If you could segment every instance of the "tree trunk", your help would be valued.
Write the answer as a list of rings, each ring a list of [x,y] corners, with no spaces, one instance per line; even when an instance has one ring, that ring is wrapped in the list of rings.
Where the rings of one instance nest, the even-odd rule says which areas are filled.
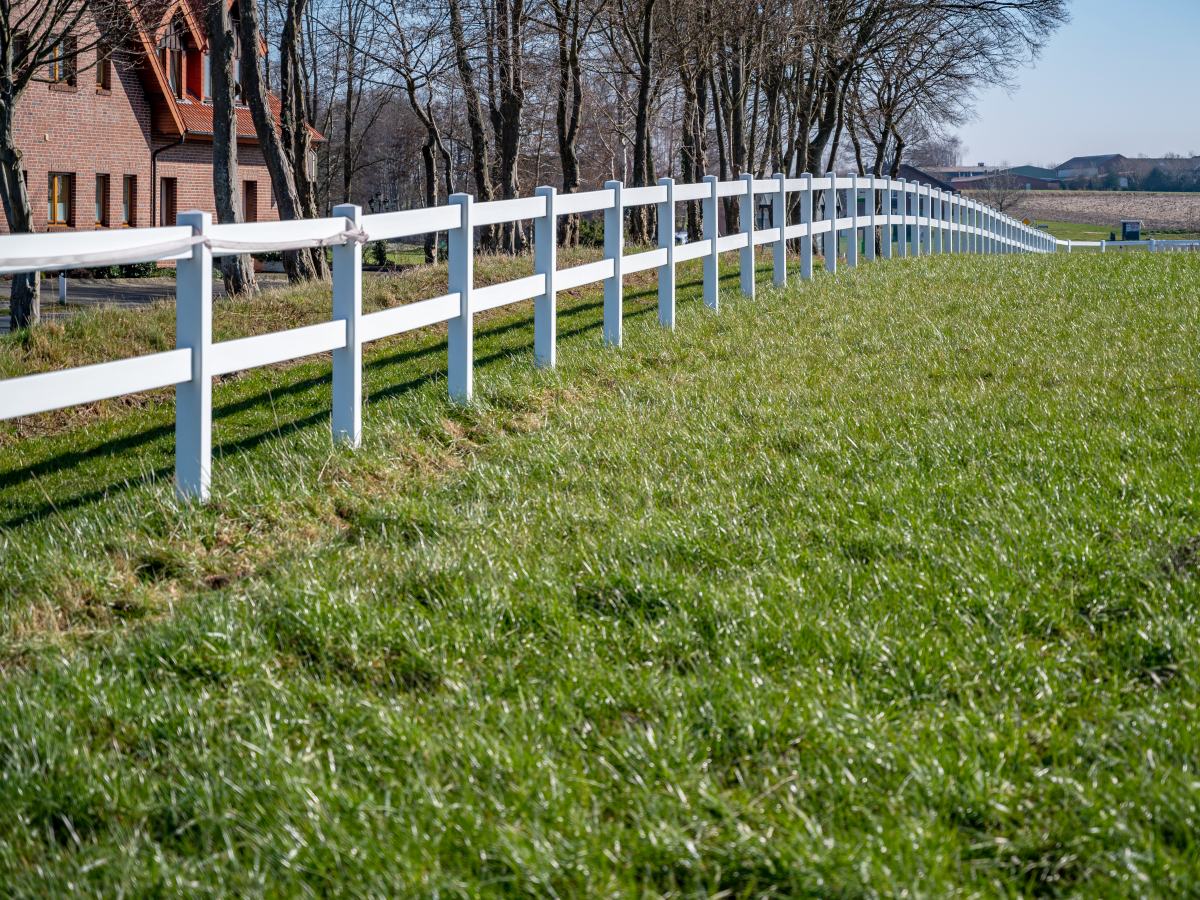
[[[231,18],[224,3],[214,2],[208,4],[206,11],[207,29],[209,37],[211,84],[213,116],[213,182],[215,204],[219,223],[234,223],[242,221],[236,138],[235,101],[233,89],[234,43]],[[250,255],[223,256],[220,263],[226,294],[230,296],[256,293],[257,287]]]
[[[293,171],[286,154],[280,134],[270,108],[257,51],[261,41],[257,3],[248,2],[240,5],[239,33],[242,48],[241,71],[244,97],[250,109],[259,143],[272,181],[281,217],[285,219],[300,219],[303,215]],[[290,251],[283,253],[285,270],[291,284],[320,278],[323,274],[313,263],[313,256],[307,252]]]
[[[640,24],[640,34],[636,50],[638,61],[638,89],[635,113],[635,129],[633,171],[633,187],[649,185],[650,173],[649,159],[650,155],[650,102],[654,76],[653,57],[653,28],[655,0],[644,0]],[[651,223],[648,215],[649,207],[643,206],[631,210],[630,237],[634,243],[647,243],[651,235]]]
[[[21,152],[15,147],[14,136],[13,110],[15,98],[0,99],[0,196],[11,233],[31,233],[33,229],[33,212],[26,181]],[[10,328],[15,330],[29,327],[40,322],[40,274],[36,272],[14,274],[10,294]]]
[[[308,123],[311,119],[307,111],[312,106],[309,83],[303,78],[301,24],[306,14],[308,0],[287,0],[280,45],[281,90],[281,126],[285,148],[295,179],[303,215],[307,218],[319,218],[315,174],[309,172],[309,160],[312,148]],[[324,250],[320,248],[308,250],[313,266],[321,278],[328,277],[328,265]]]
[[[472,165],[477,201],[484,202],[494,199],[490,168],[490,154],[479,95],[466,41],[459,0],[449,0],[450,30],[454,46],[455,63],[458,70],[465,101],[467,122],[471,137]],[[485,246],[494,246],[494,227],[480,228],[480,237]]]

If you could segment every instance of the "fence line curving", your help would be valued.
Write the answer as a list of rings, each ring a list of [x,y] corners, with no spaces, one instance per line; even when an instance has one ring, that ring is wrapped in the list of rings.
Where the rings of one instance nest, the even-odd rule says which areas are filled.
[[[908,180],[831,174],[722,181],[711,175],[698,184],[677,184],[669,177],[645,188],[610,181],[600,190],[565,195],[543,186],[532,197],[477,203],[470,194],[457,194],[440,207],[370,215],[353,205],[337,206],[329,218],[215,226],[207,212],[181,212],[174,227],[0,236],[0,273],[166,260],[176,260],[176,350],[0,381],[0,419],[8,419],[168,386],[176,386],[175,487],[180,498],[203,500],[209,495],[212,454],[212,383],[215,376],[327,352],[332,354],[332,434],[336,442],[355,448],[362,438],[362,348],[365,343],[438,323],[448,325],[447,381],[452,400],[469,403],[473,390],[473,330],[475,313],[530,300],[534,301],[534,361],[539,367],[556,365],[556,292],[603,282],[603,341],[616,347],[622,343],[623,276],[646,270],[657,271],[659,322],[674,328],[677,264],[702,259],[704,304],[718,310],[720,253],[739,251],[741,294],[755,295],[755,249],[772,246],[773,284],[781,288],[789,280],[787,242],[799,241],[799,277],[813,277],[814,243],[821,242],[826,271],[837,272],[840,256],[850,268],[865,260],[941,254],[1050,253],[1066,243],[973,200]],[[212,339],[213,259],[220,256],[324,246],[333,247],[332,318],[323,323],[216,343]],[[362,312],[362,243],[448,231],[449,293],[372,313]],[[485,287],[474,286],[475,228],[532,220],[535,275]],[[557,219],[580,212],[604,214],[603,259],[563,269],[557,266]],[[661,226],[655,248],[626,254],[623,224],[626,209],[655,205]],[[698,200],[703,210],[702,240],[679,244],[675,238],[675,204]],[[719,234],[720,199],[737,199],[740,230]],[[769,227],[757,228],[756,206],[768,212]]]

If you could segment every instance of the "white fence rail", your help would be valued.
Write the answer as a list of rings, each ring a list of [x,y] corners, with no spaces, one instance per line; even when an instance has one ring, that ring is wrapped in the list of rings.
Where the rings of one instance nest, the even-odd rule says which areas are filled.
[[[1181,239],[1171,240],[1152,239],[1135,241],[1087,241],[1061,240],[1057,241],[1057,245],[1066,249],[1066,253],[1078,248],[1098,249],[1102,253],[1110,249],[1143,249],[1152,252],[1175,252],[1200,251],[1200,240],[1191,240]]]
[[[773,284],[783,286],[788,278],[787,241],[799,241],[799,277],[812,278],[815,242],[822,242],[825,269],[836,273],[840,255],[851,268],[866,259],[961,253],[1054,252],[1060,243],[1044,233],[970,199],[904,180],[828,174],[721,182],[711,175],[699,184],[676,184],[670,178],[648,187],[627,188],[613,180],[597,191],[560,196],[552,187],[539,188],[534,197],[478,203],[468,194],[457,194],[443,207],[364,216],[355,205],[335,207],[333,218],[215,226],[206,212],[181,213],[176,227],[0,236],[0,273],[62,269],[168,259],[176,260],[176,349],[164,353],[0,381],[0,419],[8,419],[172,385],[176,387],[176,491],[182,498],[207,499],[211,472],[212,385],[214,376],[321,353],[332,353],[332,430],[335,441],[357,447],[361,437],[362,347],[370,341],[443,322],[448,324],[448,388],[454,401],[470,402],[473,388],[473,330],[475,313],[533,299],[534,311],[534,359],[539,367],[556,364],[556,292],[603,282],[603,340],[612,346],[622,344],[623,276],[652,269],[657,271],[659,321],[674,328],[676,265],[687,260],[703,259],[703,301],[716,311],[721,252],[739,251],[741,293],[755,295],[755,247],[773,246]],[[218,343],[212,341],[213,257],[316,246],[333,246],[332,319],[325,323]],[[439,231],[448,231],[449,294],[365,315],[362,311],[362,243],[367,240],[390,240]],[[475,228],[532,219],[535,275],[487,287],[474,286]],[[564,270],[557,267],[557,218],[587,212],[604,213],[604,259]],[[656,205],[660,224],[658,248],[627,255],[624,244],[624,210],[643,205]],[[703,211],[703,239],[683,245],[674,241],[675,204],[699,200]],[[738,200],[740,230],[723,236],[718,231],[720,199],[728,197]],[[756,229],[756,206],[770,207],[770,228]]]

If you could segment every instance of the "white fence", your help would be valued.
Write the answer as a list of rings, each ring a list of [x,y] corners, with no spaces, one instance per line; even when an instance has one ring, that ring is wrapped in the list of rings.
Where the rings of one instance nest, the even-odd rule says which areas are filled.
[[[622,343],[623,277],[644,270],[657,270],[659,320],[666,328],[675,326],[675,266],[688,260],[703,259],[703,303],[717,310],[720,253],[739,250],[741,293],[755,295],[754,249],[765,244],[773,247],[773,284],[783,286],[788,279],[787,241],[800,241],[799,277],[812,277],[815,239],[823,242],[825,269],[836,273],[840,253],[851,268],[866,259],[957,253],[1054,252],[1056,239],[979,203],[914,182],[831,174],[721,182],[711,175],[699,184],[677,184],[666,178],[654,186],[629,188],[613,180],[601,190],[566,195],[544,186],[533,197],[477,203],[467,194],[456,194],[442,207],[363,216],[358,206],[337,206],[333,218],[215,226],[206,212],[182,212],[176,227],[0,236],[0,274],[176,259],[176,350],[0,382],[0,420],[173,385],[176,389],[176,489],[181,498],[207,498],[211,467],[212,384],[214,376],[327,352],[332,352],[332,430],[335,441],[357,447],[361,431],[363,344],[441,322],[448,324],[448,388],[454,401],[469,402],[473,394],[473,315],[486,310],[534,300],[534,360],[539,367],[556,364],[556,293],[603,281],[603,340],[614,347]],[[212,342],[213,257],[333,245],[332,319],[319,324],[217,343]],[[362,313],[362,242],[392,239],[448,231],[449,293],[369,314]],[[486,287],[474,286],[475,228],[522,220],[534,222],[534,275]],[[557,218],[565,215],[604,212],[603,259],[563,270],[557,266]],[[658,248],[625,254],[624,210],[654,204],[660,226]],[[703,240],[676,245],[674,237],[675,203],[700,201],[703,211]],[[735,234],[718,234],[720,199],[737,198],[741,228]],[[764,199],[770,204],[772,228],[755,229],[756,205]],[[798,207],[798,221],[788,222],[788,209]]]
[[[1200,251],[1200,240],[1170,240],[1150,239],[1135,241],[1090,241],[1058,240],[1058,246],[1066,248],[1066,252],[1071,252],[1076,248],[1083,248],[1096,249],[1103,253],[1110,249],[1143,249],[1153,252],[1175,252]]]

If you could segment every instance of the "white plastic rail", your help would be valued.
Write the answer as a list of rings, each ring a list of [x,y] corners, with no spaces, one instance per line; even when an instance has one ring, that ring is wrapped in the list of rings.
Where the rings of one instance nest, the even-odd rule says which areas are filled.
[[[974,201],[901,179],[825,176],[755,178],[682,184],[666,178],[651,186],[629,187],[610,181],[600,190],[564,195],[547,186],[531,197],[476,203],[469,194],[457,194],[441,207],[365,216],[356,205],[338,206],[327,219],[214,226],[206,213],[182,212],[175,227],[0,236],[0,272],[48,271],[167,259],[176,259],[177,349],[95,365],[0,381],[0,420],[171,386],[176,386],[176,490],[181,498],[203,500],[209,496],[211,475],[212,381],[218,375],[324,353],[332,354],[333,409],[331,426],[334,440],[354,448],[361,440],[362,346],[370,341],[442,323],[448,324],[448,387],[452,400],[469,403],[473,392],[473,316],[488,309],[534,301],[534,360],[541,367],[556,364],[556,292],[604,283],[603,340],[612,346],[622,344],[623,276],[649,270],[657,271],[660,323],[675,327],[676,266],[690,260],[702,260],[704,304],[718,309],[720,253],[739,252],[741,293],[754,296],[757,247],[770,245],[773,284],[785,285],[789,274],[788,242],[799,242],[799,277],[812,278],[814,247],[820,241],[828,271],[836,272],[840,254],[850,268],[868,260],[934,253],[1047,253],[1089,244],[1063,242]],[[333,246],[332,316],[323,323],[213,344],[212,263],[221,255]],[[362,243],[368,240],[392,240],[441,231],[448,232],[449,293],[370,314],[362,313]],[[534,230],[534,274],[484,288],[474,286],[475,228],[532,219]],[[604,259],[563,269],[557,266],[557,227],[560,216],[600,212],[605,222]],[[660,225],[657,247],[625,253],[624,210],[655,205]],[[685,202],[700,203],[704,234],[699,241],[675,243],[675,205]],[[727,203],[738,207],[740,228],[722,236],[719,225]],[[1149,249],[1200,249],[1200,241],[1150,241]],[[1131,246],[1130,242],[1099,243],[1098,248]]]

